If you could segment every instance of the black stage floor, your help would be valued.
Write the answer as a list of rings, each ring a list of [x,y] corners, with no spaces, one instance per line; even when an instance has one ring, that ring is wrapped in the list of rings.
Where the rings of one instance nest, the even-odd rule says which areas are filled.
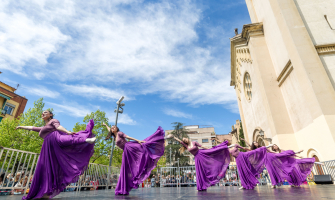
[[[80,191],[82,192],[63,192],[54,198],[58,200],[97,200],[124,199],[135,200],[139,199],[156,200],[178,200],[182,199],[195,200],[229,199],[240,200],[238,199],[259,200],[257,199],[266,200],[270,199],[281,200],[328,200],[332,199],[335,200],[335,185],[316,185],[314,186],[302,186],[298,188],[292,188],[288,186],[283,186],[276,189],[271,189],[270,186],[259,186],[252,190],[238,190],[238,186],[212,187],[207,190],[207,192],[198,192],[195,187],[189,187],[175,188],[171,187],[165,188],[141,188],[136,190],[132,190],[128,196],[114,196],[114,190]],[[0,196],[0,200],[20,200],[23,195],[12,195],[10,196]]]

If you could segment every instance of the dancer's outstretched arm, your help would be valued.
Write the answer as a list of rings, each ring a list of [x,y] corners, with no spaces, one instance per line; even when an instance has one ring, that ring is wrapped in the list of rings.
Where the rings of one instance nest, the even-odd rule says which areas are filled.
[[[18,129],[31,130],[39,132],[42,128],[42,127],[25,126],[18,126],[17,128],[16,126],[16,130]],[[56,128],[56,129],[60,131],[69,134],[67,135],[75,134],[75,132],[72,132],[65,129],[65,128],[60,125]]]
[[[229,146],[227,147],[229,148],[235,147],[235,144],[233,144]]]
[[[67,130],[63,127],[60,125],[56,128],[59,132],[60,131],[66,133],[69,135],[72,135],[77,133],[73,132]]]
[[[125,138],[136,141],[137,142],[142,145],[142,143],[145,143],[147,141],[141,141],[136,139],[129,136],[126,136]]]
[[[304,151],[302,150],[295,152],[295,154],[298,154]]]
[[[33,128],[33,126],[17,126],[15,130],[20,129],[29,130],[33,130],[34,126]],[[42,129],[41,128],[41,127],[35,127],[36,128]]]
[[[267,146],[265,147],[268,148],[274,146],[274,144],[271,144]]]
[[[104,125],[107,129],[109,133],[111,130],[111,128],[103,122],[102,125],[103,127]]]
[[[182,141],[176,137],[174,135],[173,138],[174,139],[180,143],[182,143]]]
[[[244,141],[245,141],[246,144],[250,147],[252,146],[243,138],[239,138]]]
[[[222,141],[221,141],[217,138],[215,138],[216,141],[220,143],[222,143]]]

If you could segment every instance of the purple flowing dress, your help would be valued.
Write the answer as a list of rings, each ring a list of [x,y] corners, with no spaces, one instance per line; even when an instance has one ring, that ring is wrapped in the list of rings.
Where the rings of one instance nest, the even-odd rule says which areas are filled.
[[[267,151],[266,147],[261,147],[251,151],[247,148],[242,147],[236,144],[235,146],[230,152],[236,159],[237,168],[241,182],[242,186],[246,189],[253,189],[259,182],[257,178],[258,178],[260,173],[262,172],[265,167],[266,155]],[[249,151],[247,152],[241,152],[240,153],[239,148],[243,149]]]
[[[198,149],[202,146],[197,142],[192,142],[193,147],[189,148],[184,142],[180,143],[186,148],[188,148],[188,150],[195,158],[196,175],[197,183],[197,191],[204,191],[209,187],[218,183],[224,177],[230,162],[230,156],[227,144],[228,144],[228,140],[215,147],[210,149]]]
[[[293,150],[289,150],[287,151],[283,151],[280,153],[273,153],[269,152],[267,153],[265,165],[271,180],[272,185],[278,185],[278,186],[282,185],[285,180],[285,176],[286,177],[291,173],[293,169],[296,165],[296,159],[294,158],[295,152],[291,151]]]
[[[292,171],[292,172],[285,176],[285,178],[291,186],[292,185],[299,186],[306,181],[306,180],[308,176],[311,172],[313,168],[315,160],[315,158],[304,158],[302,159],[296,159],[296,163]]]
[[[165,134],[164,130],[160,126],[156,132],[144,140],[147,142],[140,144],[137,142],[126,142],[126,135],[122,132],[118,132],[117,135],[116,145],[123,150],[122,161],[119,179],[117,185],[115,189],[115,195],[129,195],[129,191],[134,188],[137,189],[139,184],[149,177],[151,171],[155,168],[158,161],[160,157],[164,154],[165,144],[164,136]]]
[[[90,144],[85,141],[88,138],[93,137],[92,130],[94,126],[93,120],[90,120],[85,131],[81,131],[72,136],[57,130],[60,125],[59,121],[55,119],[51,119],[44,127],[34,127],[33,131],[39,132],[39,136],[44,139],[31,186],[28,195],[23,197],[22,200],[40,198],[47,194],[50,199],[62,192],[64,188],[71,183],[75,183],[87,167],[90,159],[94,151],[94,144]]]

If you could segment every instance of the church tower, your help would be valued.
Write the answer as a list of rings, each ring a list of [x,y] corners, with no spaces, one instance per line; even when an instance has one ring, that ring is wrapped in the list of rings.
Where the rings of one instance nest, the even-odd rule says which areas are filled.
[[[304,150],[302,156],[311,157],[324,161],[335,159],[335,17],[335,0],[329,0],[316,1],[312,0],[246,0],[252,24],[244,25],[242,32],[231,39],[231,84],[235,89],[245,137],[249,143],[256,141],[264,145],[271,143],[277,144],[281,149]]]

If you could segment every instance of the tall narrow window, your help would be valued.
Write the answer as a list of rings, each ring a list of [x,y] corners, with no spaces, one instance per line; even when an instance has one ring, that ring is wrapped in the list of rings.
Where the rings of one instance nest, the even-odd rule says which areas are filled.
[[[247,100],[250,101],[252,98],[252,84],[251,80],[250,75],[247,71],[244,76],[244,89],[245,95]]]

